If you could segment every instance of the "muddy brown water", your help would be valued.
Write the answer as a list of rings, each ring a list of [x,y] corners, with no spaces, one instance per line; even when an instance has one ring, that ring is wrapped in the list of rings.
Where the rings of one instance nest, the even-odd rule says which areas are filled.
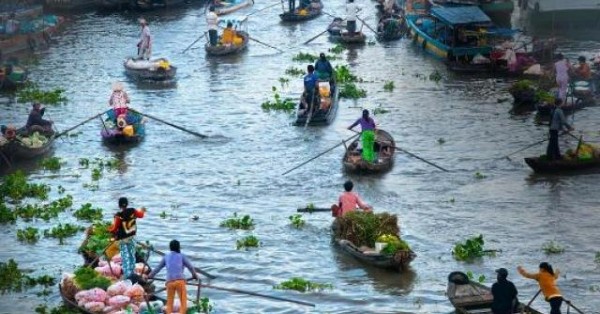
[[[61,184],[75,199],[74,209],[87,202],[105,208],[105,218],[110,219],[119,196],[128,196],[133,206],[147,206],[149,216],[139,221],[139,240],[148,240],[165,251],[170,240],[177,237],[194,264],[220,277],[211,283],[317,303],[314,309],[287,303],[205,289],[203,293],[215,303],[215,313],[453,313],[445,294],[447,274],[456,269],[486,275],[486,285],[494,282],[494,268],[507,267],[525,302],[537,292],[537,284],[516,275],[517,264],[534,271],[540,261],[548,261],[563,272],[558,284],[565,296],[588,313],[600,312],[600,270],[594,261],[598,246],[599,173],[562,176],[535,176],[521,158],[542,153],[546,147],[538,146],[507,160],[500,157],[545,137],[546,127],[535,125],[533,115],[511,116],[509,103],[497,100],[510,97],[506,90],[510,80],[450,74],[439,61],[423,54],[406,40],[346,50],[334,64],[346,64],[367,83],[358,84],[368,92],[367,99],[342,101],[334,124],[315,128],[291,127],[292,115],[262,111],[259,104],[271,97],[271,86],[281,89],[278,79],[289,66],[304,68],[307,64],[290,61],[298,51],[318,53],[334,46],[324,35],[306,47],[300,44],[325,29],[331,19],[326,16],[301,24],[284,25],[279,22],[277,6],[248,19],[250,35],[286,51],[281,53],[253,42],[243,55],[226,58],[206,58],[201,43],[185,53],[180,53],[206,28],[201,7],[191,7],[146,15],[154,37],[154,56],[166,56],[179,68],[177,86],[161,88],[136,84],[125,77],[121,62],[135,51],[138,30],[136,14],[106,14],[88,13],[75,15],[50,50],[37,54],[38,63],[31,66],[32,78],[44,87],[65,87],[69,103],[48,108],[48,115],[60,131],[106,108],[112,81],[123,80],[135,108],[211,136],[204,140],[150,120],[145,141],[136,147],[121,149],[106,148],[100,141],[101,122],[93,121],[78,129],[78,136],[56,141],[52,155],[66,161],[60,175],[82,174],[53,178],[34,164],[24,166],[34,179],[54,186],[51,199],[57,197],[56,188]],[[330,242],[330,216],[326,212],[303,216],[308,224],[301,230],[292,229],[287,217],[309,202],[324,207],[336,200],[345,179],[354,179],[357,192],[378,211],[389,211],[399,215],[402,235],[418,254],[409,271],[399,274],[371,268],[339,252]],[[281,173],[353,135],[345,128],[360,116],[361,107],[374,109],[380,106],[391,112],[374,116],[378,124],[394,136],[399,146],[452,170],[447,174],[399,152],[393,170],[381,176],[355,176],[341,172],[342,147],[282,177]],[[23,245],[16,240],[16,229],[32,225],[44,230],[58,222],[20,222],[2,227],[1,260],[16,259],[22,268],[59,276],[83,262],[76,252],[81,236],[73,237],[60,246],[54,239],[42,239],[35,245]],[[503,250],[498,255],[469,264],[455,261],[450,253],[455,242],[483,233],[487,248]],[[118,171],[105,172],[96,192],[82,186],[91,182],[90,170],[79,169],[78,158],[117,157],[127,164]],[[295,276],[334,285],[334,290],[302,294],[273,290],[272,286]],[[0,295],[0,313],[29,312],[44,300],[32,293]],[[558,36],[562,49],[573,61],[580,53],[590,56],[600,49],[600,41],[568,37],[568,33]],[[235,212],[252,215],[257,225],[253,231],[227,231],[218,224]],[[0,110],[1,121],[25,122],[28,106],[4,97]],[[596,131],[600,108],[588,108],[572,117],[576,130]],[[235,241],[249,233],[259,237],[263,246],[246,252],[235,250]],[[297,98],[302,85],[301,78],[292,78],[281,94]],[[551,239],[565,248],[565,254],[546,256],[541,247]],[[376,25],[372,2],[364,2],[366,21]],[[343,12],[343,3],[326,4],[327,12]],[[443,74],[440,83],[427,79],[434,70]],[[387,80],[395,81],[393,93],[382,90]],[[51,305],[60,302],[56,289],[47,299]],[[261,2],[239,14],[246,14],[270,4]],[[548,312],[548,304],[538,298],[533,305]],[[565,137],[560,144],[574,146],[576,142]],[[586,134],[587,139],[598,141],[598,135]],[[60,221],[73,221],[67,214]],[[477,180],[475,172],[486,176]]]

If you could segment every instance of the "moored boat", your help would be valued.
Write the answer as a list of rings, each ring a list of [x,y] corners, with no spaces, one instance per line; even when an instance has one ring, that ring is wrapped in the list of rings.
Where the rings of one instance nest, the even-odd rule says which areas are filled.
[[[592,27],[596,25],[600,22],[600,7],[597,0],[579,0],[559,1],[537,0],[520,0],[519,2],[522,14],[527,16],[529,22],[535,26],[547,26],[558,27],[562,25],[571,27],[577,25],[587,27]]]
[[[44,15],[25,21],[20,21],[21,25],[20,32],[12,35],[4,35],[0,36],[0,51],[3,57],[25,51],[35,52],[48,47],[51,42],[51,37],[58,32],[59,27],[63,23],[64,19],[61,17],[53,15]]]
[[[288,11],[283,13],[279,15],[282,21],[287,22],[297,22],[310,20],[316,18],[322,14],[323,4],[320,0],[311,0],[311,6],[307,9],[297,9],[294,11]]]
[[[95,0],[96,2],[96,7],[101,10],[108,10],[121,9],[126,8],[135,7],[135,2],[131,0]]]
[[[485,286],[479,283],[470,281],[467,275],[461,272],[451,272],[448,277],[448,284],[446,294],[449,300],[456,310],[456,313],[461,314],[493,314],[491,307],[493,301],[493,297],[491,292],[491,288]],[[534,314],[542,314],[542,313],[520,302],[516,309],[511,313]]]
[[[392,41],[397,40],[403,37],[406,32],[406,26],[404,18],[397,14],[395,14],[390,16],[386,16],[380,19],[377,29],[377,39],[381,41]]]
[[[136,8],[143,10],[150,10],[154,9],[167,8],[184,4],[187,1],[185,0],[135,0]]]
[[[440,5],[447,6],[478,6],[482,11],[496,22],[502,24],[506,24],[510,23],[511,14],[514,10],[514,4],[512,0],[489,0],[485,1],[481,0],[434,0],[433,2]]]
[[[249,34],[244,31],[237,31],[236,34],[240,40],[239,44],[234,38],[234,43],[227,45],[219,44],[215,46],[211,46],[209,41],[205,45],[205,50],[208,55],[217,56],[229,55],[234,54],[240,53],[246,49],[249,41]]]
[[[103,120],[101,135],[103,142],[107,144],[117,145],[126,144],[133,144],[141,142],[145,135],[145,129],[143,117],[138,113],[129,110],[125,117],[120,116],[116,118],[113,109],[109,109],[106,114],[109,117],[105,120]]]
[[[346,24],[342,18],[336,17],[329,25],[327,29],[330,39],[335,42],[339,42],[345,44],[364,44],[366,41],[366,35],[360,31],[352,33],[345,31],[346,27]]]
[[[254,0],[229,0],[231,1],[220,2],[220,4],[216,6],[215,7],[215,13],[218,15],[223,15],[231,13],[251,5],[254,4]]]
[[[129,58],[123,63],[127,74],[135,80],[147,82],[160,82],[167,83],[172,82],[176,74],[177,67],[171,65],[169,61],[164,58],[149,60],[145,60]]]
[[[334,82],[326,81],[319,81],[320,99],[318,100],[319,108],[315,111],[305,108],[303,110],[302,99],[299,102],[296,118],[294,125],[299,126],[304,126],[308,125],[312,126],[319,125],[327,125],[331,123],[335,117],[338,108],[339,96],[339,88]]]
[[[374,149],[376,156],[374,162],[368,162],[362,159],[362,148],[359,147],[360,139],[356,138],[347,148],[342,161],[344,170],[349,172],[370,173],[379,173],[387,171],[391,169],[393,165],[395,150],[395,142],[392,136],[387,132],[378,128],[376,131]]]

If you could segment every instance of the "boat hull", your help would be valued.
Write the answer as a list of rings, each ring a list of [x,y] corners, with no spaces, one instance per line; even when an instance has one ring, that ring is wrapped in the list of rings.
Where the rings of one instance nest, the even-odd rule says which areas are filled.
[[[236,54],[241,52],[247,49],[248,44],[249,40],[249,33],[242,31],[238,31],[237,34],[241,36],[243,40],[242,44],[238,46],[233,45],[229,46],[220,45],[216,46],[211,46],[210,43],[206,43],[205,48],[207,55],[214,56],[220,56]]]
[[[540,173],[555,174],[569,172],[573,172],[597,168],[600,168],[600,158],[595,158],[588,160],[577,160],[579,159],[566,160],[566,159],[550,161],[543,159],[539,157],[528,157],[524,159],[527,165],[535,171],[533,172]]]
[[[284,22],[300,22],[314,19],[318,17],[322,14],[323,5],[322,1],[318,3],[319,7],[317,8],[311,8],[311,10],[307,13],[309,14],[302,15],[295,12],[292,12],[288,11],[283,13],[279,15],[281,20]]]
[[[308,123],[309,126],[313,126],[328,125],[334,120],[338,107],[339,101],[339,87],[335,85],[332,92],[331,104],[328,111],[323,111],[319,110],[313,115]],[[307,115],[299,113],[300,103],[298,109],[296,116],[296,119],[294,123],[295,126],[306,126],[307,119]]]
[[[226,6],[218,7],[215,8],[215,13],[218,15],[223,15],[231,13],[251,5],[254,3],[250,0],[243,0],[235,4]]]
[[[166,82],[168,83],[173,81],[177,71],[177,67],[170,65],[168,70],[158,68],[156,69],[146,69],[134,68],[128,65],[128,61],[133,59],[129,58],[123,64],[127,75],[134,79],[134,80],[148,82]]]
[[[393,166],[395,150],[395,142],[392,136],[387,132],[378,128],[377,131],[375,141],[375,150],[378,154],[376,161],[372,163],[362,160],[359,149],[358,151],[357,149],[360,138],[355,139],[348,147],[342,161],[344,170],[348,172],[361,173],[381,173],[389,171]]]
[[[525,13],[530,23],[536,26],[561,26],[559,25],[572,26],[579,25],[593,27],[599,25],[600,21],[600,8],[597,1],[591,0],[550,1],[530,0],[526,1],[519,1],[522,13]]]
[[[416,255],[413,251],[401,251],[392,256],[374,252],[366,253],[362,251],[351,242],[347,240],[342,239],[340,240],[334,240],[339,248],[346,253],[354,257],[364,263],[375,267],[399,271],[402,271],[408,268],[409,264],[413,261]]]

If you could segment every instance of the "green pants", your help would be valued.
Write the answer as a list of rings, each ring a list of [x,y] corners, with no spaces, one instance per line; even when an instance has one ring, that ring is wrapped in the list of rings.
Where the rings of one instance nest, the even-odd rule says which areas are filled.
[[[375,138],[375,132],[372,130],[364,130],[366,131],[362,131],[361,137],[362,145],[362,159],[368,162],[373,162],[375,158],[374,146]]]

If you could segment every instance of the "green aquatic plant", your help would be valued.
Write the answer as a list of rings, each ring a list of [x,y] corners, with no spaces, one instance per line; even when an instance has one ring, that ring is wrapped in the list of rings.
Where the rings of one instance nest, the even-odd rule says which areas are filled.
[[[395,86],[395,85],[394,81],[386,81],[383,87],[384,91],[386,91],[390,92],[394,90]]]
[[[313,54],[300,52],[293,57],[292,61],[305,62],[314,63],[318,58],[318,56]]]
[[[334,72],[336,80],[338,84],[342,83],[357,82],[361,81],[357,76],[352,73],[347,65],[336,65],[334,68]]]
[[[102,170],[99,168],[94,168],[93,170],[92,168],[91,176],[93,181],[98,181],[102,176]]]
[[[483,235],[480,235],[469,238],[463,243],[456,243],[452,251],[454,258],[459,261],[471,261],[478,258],[488,255],[493,255],[493,251],[484,250],[484,242]]]
[[[373,114],[376,115],[378,115],[385,114],[390,112],[391,111],[380,106],[379,106],[373,110]]]
[[[64,239],[71,237],[75,235],[79,232],[86,230],[84,227],[73,225],[68,223],[64,224],[59,223],[58,226],[53,227],[52,229],[48,229],[44,230],[44,236],[47,237],[55,238],[59,239],[59,244],[64,244]]]
[[[328,289],[333,289],[333,285],[329,284],[320,283],[312,282],[303,278],[299,277],[294,277],[289,280],[284,281],[279,284],[274,286],[274,289],[285,290],[293,290],[301,292],[318,291]]]
[[[73,202],[73,197],[70,195],[65,196],[65,197],[55,200],[48,204],[28,204],[16,207],[14,211],[15,215],[20,218],[27,220],[30,220],[34,218],[41,219],[47,221],[53,218],[57,218],[59,214],[65,211],[72,206]]]
[[[474,175],[475,178],[478,179],[485,179],[487,176],[482,173],[478,172],[477,171]]]
[[[77,314],[81,312],[79,312],[69,308],[64,305],[56,306],[58,307],[49,308],[47,304],[39,304],[34,310],[36,314]]]
[[[440,72],[436,70],[434,70],[429,76],[429,80],[436,82],[436,83],[442,80],[443,77],[442,76]]]
[[[305,224],[305,222],[301,214],[295,214],[288,217],[288,218],[290,221],[291,225],[298,229],[302,228]]]
[[[47,199],[50,189],[49,185],[28,183],[26,175],[20,170],[15,172],[4,177],[4,179],[0,187],[0,202],[6,198],[10,198],[16,201],[29,197],[43,200]]]
[[[36,102],[49,105],[54,105],[66,102],[68,100],[64,95],[65,90],[60,88],[53,89],[49,90],[43,90],[39,88],[36,84],[30,84],[17,92],[17,101],[21,103]]]
[[[558,243],[552,240],[548,241],[543,244],[542,249],[543,250],[545,254],[549,255],[554,254],[559,254],[564,253],[565,249]]]
[[[260,246],[260,242],[258,238],[252,234],[241,239],[236,241],[236,249],[239,250],[243,248],[246,249]]]
[[[86,221],[91,222],[102,219],[103,214],[103,210],[100,208],[93,208],[91,203],[85,203],[77,210],[73,213],[74,217],[78,218],[77,219]]]
[[[107,278],[101,275],[92,268],[83,266],[77,269],[74,273],[75,275],[74,280],[75,284],[83,290],[87,290],[95,288],[100,288],[105,290],[111,285],[111,281]]]
[[[25,275],[23,271],[18,268],[18,264],[12,259],[10,259],[6,262],[0,262],[0,295],[15,292],[21,292],[26,289],[39,285],[47,287],[55,284],[54,278],[46,275],[35,278]]]
[[[365,98],[367,94],[366,90],[358,88],[355,83],[344,83],[340,91],[339,96],[341,98],[354,99]]]
[[[286,111],[288,112],[294,109],[296,105],[294,101],[290,98],[282,99],[278,92],[277,93],[277,88],[273,85],[272,90],[274,95],[273,96],[274,100],[272,101],[267,100],[261,104],[261,108],[266,111],[276,110],[281,111]]]
[[[210,313],[214,310],[214,306],[208,297],[203,297],[197,302],[193,302],[193,306],[190,308],[188,308],[188,312],[199,313]]]
[[[289,79],[282,77],[281,76],[278,80],[280,83],[282,89],[286,87],[287,86],[289,86]]]
[[[90,162],[88,158],[80,158],[79,161],[79,165],[85,169],[87,169],[89,166]]]
[[[61,169],[61,162],[60,158],[56,157],[49,157],[51,158],[47,158],[43,159],[40,163],[40,166],[46,170],[57,171]]]
[[[334,54],[339,54],[343,52],[343,51],[347,49],[344,45],[338,43],[337,45],[332,48],[328,49],[328,51]]]
[[[441,145],[445,143],[447,141],[443,138],[439,138],[437,141],[437,143]]]
[[[36,243],[39,239],[39,230],[36,228],[32,227],[28,227],[24,229],[18,229],[17,232],[17,239],[22,242],[29,243],[27,244],[32,244]]]
[[[8,207],[6,205],[4,202],[0,202],[0,224],[2,224],[11,223],[11,224],[16,222],[17,216],[15,212]]]
[[[304,70],[291,66],[293,67],[290,67],[285,70],[285,74],[287,75],[296,77],[305,75],[306,72]]]
[[[600,251],[598,251],[597,253],[596,251],[594,262],[599,265],[600,265]]]
[[[469,279],[469,280],[473,281],[475,278],[475,276],[473,272],[471,271],[467,271],[466,274]],[[486,278],[485,275],[481,274],[478,276],[477,277],[477,282],[482,283],[484,282]]]
[[[227,219],[220,223],[221,228],[222,227],[226,227],[232,229],[238,229],[247,230],[252,229],[255,225],[253,220],[249,215],[245,215],[240,217],[235,213],[234,212],[233,217]]]

